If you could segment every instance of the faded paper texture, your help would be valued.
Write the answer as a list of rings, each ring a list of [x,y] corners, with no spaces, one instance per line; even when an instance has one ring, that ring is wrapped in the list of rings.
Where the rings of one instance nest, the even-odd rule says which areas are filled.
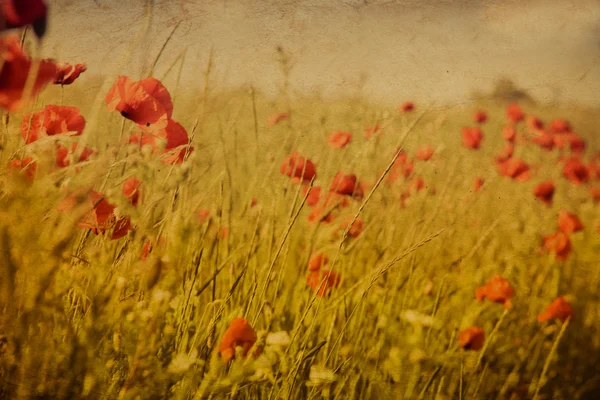
[[[16,399],[413,400],[487,399],[600,400],[600,1],[332,0],[0,0],[0,400]]]

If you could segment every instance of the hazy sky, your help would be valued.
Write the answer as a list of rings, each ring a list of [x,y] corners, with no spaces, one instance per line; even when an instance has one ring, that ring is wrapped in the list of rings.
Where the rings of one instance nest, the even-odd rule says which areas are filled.
[[[159,65],[157,76],[186,48],[187,52],[183,73],[186,88],[198,87],[203,79],[202,74],[210,49],[215,51],[216,80],[219,84],[235,86],[249,82],[266,91],[272,91],[281,78],[276,60],[276,46],[281,45],[292,54],[295,62],[291,77],[292,86],[299,91],[317,90],[330,95],[355,92],[360,74],[368,74],[364,93],[379,100],[397,103],[407,99],[458,102],[464,100],[473,89],[489,90],[499,76],[507,76],[542,100],[552,100],[557,95],[566,102],[576,101],[593,105],[600,105],[600,0],[523,1],[409,0],[390,1],[376,0],[155,0],[149,32],[141,41],[138,36],[143,30],[146,12],[146,0],[47,0],[51,7],[49,34],[43,46],[43,54],[72,62],[87,62],[89,74],[104,73],[111,75],[126,74],[138,79],[142,63],[152,61],[177,21],[182,22]]]

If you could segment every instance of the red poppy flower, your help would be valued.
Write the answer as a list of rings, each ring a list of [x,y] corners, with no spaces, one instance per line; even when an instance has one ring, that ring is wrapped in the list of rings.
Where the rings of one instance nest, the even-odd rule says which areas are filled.
[[[563,169],[563,173],[564,177],[573,183],[577,185],[587,182],[590,178],[590,174],[588,168],[582,161],[577,158],[569,158],[565,163]]]
[[[72,136],[78,136],[82,134],[86,124],[84,117],[80,114],[77,107],[72,107],[52,105],[48,105],[43,110],[31,113],[25,114],[22,121],[21,134],[26,144],[32,143],[46,136],[71,133]]]
[[[355,238],[359,236],[361,234],[364,227],[364,222],[359,218],[358,217],[350,227],[348,231],[348,236]],[[354,217],[347,217],[341,224],[341,229],[346,230],[352,221]]]
[[[311,288],[318,296],[323,297],[327,297],[334,288],[338,288],[341,282],[341,275],[331,270],[321,270],[317,271],[310,272],[307,278],[307,286]]]
[[[506,115],[508,120],[515,123],[523,120],[524,118],[524,114],[520,106],[516,103],[512,103],[507,106],[506,111]]]
[[[380,131],[380,126],[379,124],[375,124],[373,127],[369,127],[365,129],[365,139],[369,139],[373,136],[378,132]]]
[[[428,161],[433,156],[434,152],[434,148],[430,145],[424,145],[419,148],[416,154],[416,158],[423,161]]]
[[[486,297],[491,301],[504,304],[505,308],[512,308],[511,299],[515,294],[514,288],[510,285],[509,281],[497,274],[485,283],[486,284],[476,289],[476,299],[479,301],[483,301]]]
[[[570,234],[581,231],[584,229],[583,225],[580,219],[574,214],[570,213],[565,210],[560,210],[558,217],[558,225],[560,230],[566,234]]]
[[[571,128],[569,123],[565,120],[559,118],[554,120],[549,124],[549,128],[551,132],[558,133],[563,133],[570,132]]]
[[[70,211],[74,206],[82,201],[89,210],[78,224],[78,227],[83,228],[91,229],[93,233],[98,234],[108,232],[112,232],[110,239],[117,239],[126,235],[128,231],[132,229],[129,218],[123,217],[116,217],[114,212],[116,207],[107,201],[103,195],[95,190],[84,194],[82,199],[80,194],[75,194],[68,197],[59,207],[59,211]],[[81,200],[76,199],[81,198]]]
[[[488,117],[485,111],[479,110],[473,114],[473,121],[476,123],[484,123],[487,121]]]
[[[310,188],[310,191],[306,200],[306,204],[312,207],[317,205],[320,199],[321,195],[321,191],[322,191],[320,187],[314,187],[314,185],[311,189],[307,184],[303,188],[303,194],[305,197]]]
[[[55,84],[65,85],[69,85],[73,83],[81,74],[87,70],[87,65],[80,63],[74,64],[62,63],[58,63],[57,66],[58,70],[53,82]]]
[[[522,182],[528,180],[531,176],[530,169],[529,165],[520,159],[510,158],[503,162],[497,164],[499,172],[501,176],[505,176],[511,178],[516,181]]]
[[[284,112],[280,112],[271,116],[268,121],[268,125],[271,127],[289,118],[288,114]]]
[[[77,143],[72,143],[70,148],[60,145],[57,146],[56,161],[56,165],[60,168],[64,168],[70,165],[70,155],[75,153],[77,149]],[[85,147],[79,156],[79,159],[75,162],[83,162],[88,160],[92,156],[96,154],[96,150],[86,147]]]
[[[533,137],[532,141],[537,144],[542,148],[546,150],[552,150],[554,147],[555,143],[554,136],[546,131],[541,130]]]
[[[595,203],[596,203],[600,202],[600,188],[596,186],[592,186],[594,187],[590,187],[589,192],[591,196]]]
[[[559,230],[556,232],[543,238],[543,246],[546,251],[550,253],[554,253],[557,259],[563,261],[567,259],[572,250],[571,243],[567,234]]]
[[[329,223],[333,221],[337,217],[335,212],[338,207],[328,207],[314,206],[311,212],[308,216],[309,222],[325,223]]]
[[[188,134],[184,127],[176,121],[170,119],[165,127],[159,129],[143,128],[141,133],[132,135],[129,141],[131,143],[140,143],[140,139],[143,145],[150,145],[153,149],[155,154],[159,152],[160,148],[160,143],[164,143],[164,151],[160,160],[165,164],[179,164],[183,162],[185,155],[188,150],[189,139]],[[189,152],[193,151],[193,146],[190,145]]]
[[[43,88],[47,84],[53,80],[56,74],[57,68],[54,63],[46,61],[32,61],[22,50],[19,37],[14,35],[0,37],[0,107],[4,108],[11,112],[18,111],[22,106],[24,102],[37,95]],[[35,78],[32,77],[33,82],[27,93],[25,92],[26,84],[29,89],[29,76],[32,71],[37,71]]]
[[[425,185],[424,180],[420,177],[415,177],[411,182],[408,187],[407,190],[411,193],[417,193],[424,189]]]
[[[514,142],[516,138],[516,129],[511,125],[507,125],[503,127],[502,133],[503,139],[510,142]]]
[[[338,131],[339,132],[334,132],[329,135],[327,139],[328,143],[332,148],[339,149],[344,147],[350,143],[352,137],[351,133],[342,132]]]
[[[358,190],[358,197],[362,197],[362,191],[357,183],[357,179],[356,175],[352,174],[347,174],[347,175],[343,172],[338,172],[333,179],[330,187],[330,191],[343,195],[353,196]]]
[[[10,161],[7,168],[14,170],[18,170],[24,174],[30,181],[34,180],[37,169],[37,163],[30,157],[26,157],[22,159],[15,159]]]
[[[414,168],[414,164],[408,159],[408,155],[402,151],[398,157],[395,161],[389,173],[387,178],[390,182],[394,182],[400,177],[408,178],[412,173]]]
[[[203,223],[207,221],[210,217],[210,211],[206,209],[202,209],[197,212],[199,223]]]
[[[561,296],[555,299],[550,305],[546,307],[545,311],[536,316],[539,323],[555,319],[558,319],[564,322],[568,319],[572,319],[574,314],[571,306],[568,301]]]
[[[252,208],[256,206],[257,204],[258,206],[258,201],[254,196],[251,200],[250,204],[250,208]]]
[[[316,167],[312,161],[301,156],[299,156],[297,152],[294,152],[285,158],[281,166],[280,171],[282,174],[291,177],[295,181],[302,181],[307,182],[316,177]]]
[[[127,179],[123,184],[122,189],[123,194],[133,206],[137,206],[143,196],[143,193],[141,189],[141,182],[137,179],[132,177]]]
[[[246,357],[251,348],[253,347],[257,340],[257,336],[255,331],[245,318],[234,318],[222,337],[219,349],[222,358],[226,364],[236,357],[236,348],[241,347],[243,356]],[[254,356],[258,356],[258,350],[254,355]]]
[[[329,263],[329,260],[324,254],[320,253],[315,253],[311,255],[311,256],[308,263],[308,270],[312,272],[317,271],[319,271],[321,268]]]
[[[479,149],[481,142],[483,138],[483,134],[481,130],[477,127],[471,128],[466,127],[462,129],[462,142],[464,147],[470,149]]]
[[[145,241],[142,248],[142,252],[140,256],[141,261],[142,260],[146,260],[151,252],[153,247],[152,242],[153,241],[148,240],[146,241]]]
[[[408,102],[403,103],[400,107],[400,111],[405,112],[409,112],[414,110],[414,103],[408,101]]]
[[[568,134],[568,141],[570,149],[572,153],[575,157],[582,156],[585,151],[586,147],[586,143],[584,139],[575,133],[572,132]]]
[[[555,191],[555,187],[552,181],[545,181],[540,183],[534,187],[534,195],[541,201],[547,205],[551,205],[553,197]]]
[[[460,332],[458,338],[459,342],[459,346],[467,350],[479,350],[483,347],[485,340],[485,334],[483,329],[476,326],[472,326],[465,329]]]
[[[46,28],[47,8],[43,0],[5,0],[0,3],[0,22],[1,20],[0,30],[18,28],[23,27],[27,25],[31,25],[36,35],[40,38],[44,35]]]
[[[526,120],[526,124],[530,132],[535,132],[543,129],[544,125],[542,121],[538,118],[534,116],[528,116]]]
[[[154,78],[147,78],[136,82],[129,77],[119,76],[105,98],[107,105],[108,111],[118,110],[123,117],[132,121],[139,125],[153,126],[156,128],[165,128],[172,115],[173,106],[170,94],[160,81]]]
[[[477,177],[474,179],[473,186],[473,190],[475,191],[479,191],[479,189],[483,186],[484,182],[483,178]]]
[[[495,157],[496,164],[501,163],[502,163],[510,159],[514,154],[514,146],[511,142],[507,142],[506,145],[501,153]]]

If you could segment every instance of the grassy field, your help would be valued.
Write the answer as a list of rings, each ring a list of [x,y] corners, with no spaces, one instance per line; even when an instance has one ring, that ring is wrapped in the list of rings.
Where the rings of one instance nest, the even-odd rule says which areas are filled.
[[[100,91],[91,91],[79,85],[50,87],[22,113],[5,114],[2,130],[1,165],[32,155],[38,166],[33,180],[21,169],[3,169],[0,179],[0,392],[2,398],[87,399],[472,399],[593,399],[600,395],[600,269],[598,263],[600,213],[591,193],[595,177],[580,185],[565,178],[560,160],[569,150],[544,150],[531,143],[532,134],[523,121],[518,123],[513,158],[521,158],[531,166],[531,178],[521,181],[500,175],[494,159],[505,148],[506,102],[436,106],[418,104],[409,112],[368,103],[360,97],[336,100],[291,96],[288,87],[275,99],[250,91],[219,93],[216,87],[178,97],[174,79],[164,81],[174,98],[173,118],[187,130],[194,148],[182,164],[166,165],[147,147],[124,143],[141,128],[106,107],[104,98],[115,77],[110,77]],[[78,107],[87,122],[82,136],[56,135],[25,145],[21,133],[24,114],[50,104]],[[128,217],[132,226],[125,236],[111,240],[111,229],[100,235],[78,224],[90,212],[85,203],[64,210],[65,198],[82,189],[99,191],[115,207],[115,218]],[[537,116],[547,124],[563,117],[586,142],[585,164],[599,148],[597,110],[521,103],[526,116]],[[574,213],[584,225],[583,232],[568,232],[572,251],[564,261],[544,249],[543,238],[557,231],[559,211]],[[335,195],[328,204],[310,205],[304,187],[320,187],[322,202],[337,172],[356,174],[364,195]],[[476,298],[476,291],[498,273],[515,289],[510,305]],[[301,185],[286,176],[282,163],[294,151],[315,163],[317,176]],[[56,168],[55,141],[90,146],[97,151],[87,160]],[[477,126],[472,117],[475,110],[485,110],[489,119],[481,125],[484,137],[478,150],[463,147],[461,128]],[[559,296],[564,296],[574,311],[571,318],[539,322],[537,317]],[[551,179],[557,187],[550,206],[533,196],[535,185]],[[320,272],[333,270],[341,280],[309,272],[311,256],[320,253],[329,260]],[[141,183],[136,207],[122,192],[123,183],[133,177]],[[334,131],[352,132],[352,140],[342,148],[331,148],[326,138]],[[462,331],[473,326],[483,328],[484,342],[464,342]],[[426,161],[415,158],[419,148],[431,144],[434,154]],[[234,318],[245,318],[251,328],[227,330]],[[329,284],[328,290],[308,286],[316,276]],[[289,116],[270,127],[269,119],[279,111]],[[365,131],[378,125],[380,129],[368,140]],[[476,177],[484,181],[478,191],[473,187]],[[318,210],[332,211],[330,222]]]

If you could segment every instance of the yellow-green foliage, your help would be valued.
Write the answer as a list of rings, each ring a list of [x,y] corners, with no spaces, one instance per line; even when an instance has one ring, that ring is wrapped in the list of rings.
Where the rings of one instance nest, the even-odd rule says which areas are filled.
[[[426,109],[420,104],[408,115],[353,99],[334,101],[299,99],[268,101],[258,94],[256,122],[250,92],[176,97],[174,117],[193,135],[194,152],[183,165],[165,166],[137,146],[121,144],[136,127],[75,86],[50,89],[31,109],[50,103],[79,106],[89,123],[80,141],[100,150],[93,160],[56,171],[42,159],[33,185],[16,173],[2,173],[0,184],[0,387],[2,398],[101,399],[217,398],[254,399],[415,399],[524,398],[591,399],[600,392],[600,324],[598,290],[600,283],[598,212],[585,187],[575,187],[562,178],[556,163],[557,153],[517,146],[517,154],[538,167],[530,181],[521,184],[498,176],[492,159],[502,148],[503,107],[479,103],[490,114],[481,151],[461,147],[460,128],[471,124],[472,105]],[[333,224],[310,224],[301,189],[278,171],[283,158],[294,150],[316,162],[316,185],[327,191],[331,177],[339,170],[353,172],[372,189],[401,144],[411,158],[421,144],[432,144],[437,151],[430,162],[415,161],[415,174],[422,177],[427,189],[409,198],[402,209],[399,194],[406,183],[382,184],[362,201],[353,200]],[[77,211],[65,214],[55,209],[70,191],[88,185],[104,193],[137,228],[118,241],[77,228]],[[261,357],[224,364],[217,352],[221,336],[233,317],[246,317],[257,332]],[[580,216],[586,231],[572,237],[573,255],[564,263],[540,250],[542,237],[556,230],[556,214],[564,208]],[[344,280],[328,299],[314,296],[306,285],[306,265],[311,251],[323,251]],[[565,116],[592,149],[598,149],[593,114],[581,110],[543,109],[525,104],[525,111],[546,120]],[[516,290],[512,308],[475,300],[475,289],[497,273],[508,279]],[[576,313],[557,341],[562,322],[537,323],[536,316],[558,295],[567,295]],[[20,114],[14,114],[2,129],[2,166],[24,151],[20,135]],[[458,348],[457,332],[470,325],[484,327],[487,345],[478,352]],[[145,201],[134,209],[120,193],[123,180],[135,176],[144,183]],[[365,229],[359,237],[344,240],[337,228],[343,215],[355,216],[361,206]],[[558,185],[553,205],[545,208],[533,196],[532,187],[543,179],[553,179]],[[326,146],[326,135],[337,129],[355,133],[349,147],[337,151]],[[269,128],[266,119],[276,111],[290,111],[291,119]],[[381,139],[364,140],[364,129],[380,123]],[[155,245],[147,260],[140,259],[145,240]],[[471,185],[476,175],[486,179],[482,190],[474,192]],[[210,209],[211,220],[199,223],[197,211]],[[224,226],[230,231],[224,239],[218,234]]]

